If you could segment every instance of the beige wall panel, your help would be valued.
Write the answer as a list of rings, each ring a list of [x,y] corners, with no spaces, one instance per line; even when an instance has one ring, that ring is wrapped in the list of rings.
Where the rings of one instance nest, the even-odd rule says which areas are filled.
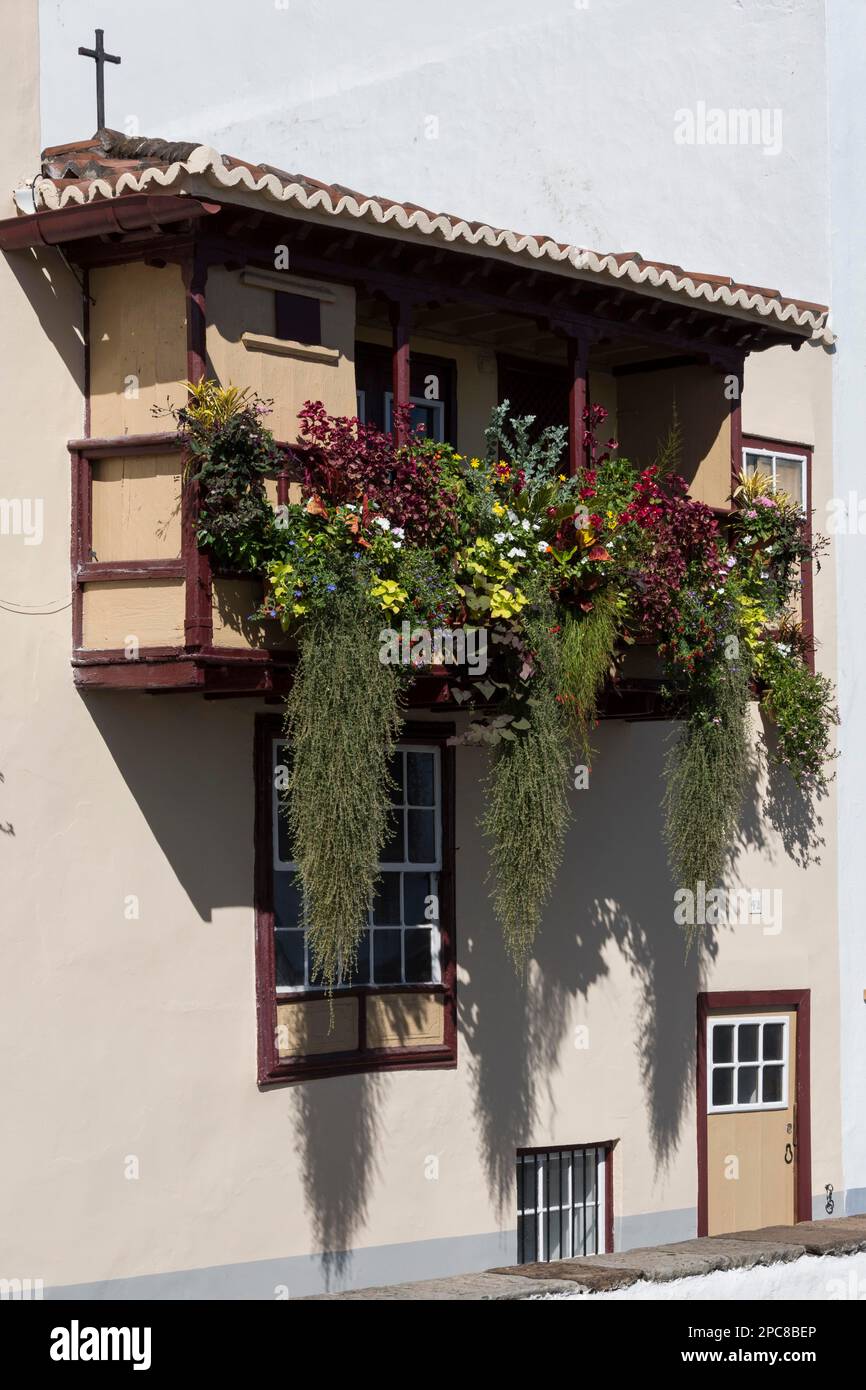
[[[333,363],[307,360],[283,353],[276,343],[274,352],[243,344],[243,334],[257,335],[266,339],[274,334],[274,292],[268,288],[242,283],[242,273],[216,268],[209,273],[207,295],[207,348],[210,370],[223,385],[249,386],[274,404],[266,423],[278,439],[293,442],[298,436],[297,412],[307,399],[322,400],[331,414],[353,416],[356,412],[354,357],[355,319],[355,292],[350,286],[327,285],[327,291],[334,301],[320,300],[323,345],[340,350]]]
[[[444,1009],[441,995],[413,993],[404,995],[384,995],[368,999],[366,1018],[368,1047],[420,1046],[441,1045],[444,1041]]]
[[[618,380],[618,429],[622,455],[644,468],[652,463],[677,410],[683,438],[682,474],[688,480],[693,497],[715,507],[727,507],[731,491],[730,468],[730,403],[724,396],[725,377],[722,372],[702,365],[622,376]]]
[[[761,436],[774,440],[814,444],[816,432],[816,404],[813,386],[815,361],[827,355],[823,349],[806,344],[795,352],[792,347],[780,346],[751,354],[746,360],[742,406],[743,434]]]
[[[93,300],[90,311],[91,433],[96,437],[161,432],[174,428],[170,417],[154,417],[152,407],[183,404],[186,394],[182,386],[187,374],[186,299],[180,266],[168,265],[162,269],[136,263],[94,269],[90,277],[90,290]],[[138,398],[125,395],[127,377],[138,378]]]
[[[286,649],[292,644],[276,620],[251,621],[250,616],[262,604],[263,584],[255,579],[233,579],[215,576],[212,591],[213,645],[218,647]]]
[[[92,462],[92,559],[100,561],[179,558],[181,551],[181,455],[144,455],[97,459]]]
[[[280,1057],[306,1056],[354,1050],[358,1045],[358,1000],[354,998],[343,999],[335,998],[330,1004],[328,1000],[320,1000],[303,1003],[277,1004],[278,1051]]]
[[[140,647],[182,646],[184,642],[185,586],[181,580],[136,580],[85,584],[83,596],[83,648],[88,649],[121,649],[131,637],[137,638]]]

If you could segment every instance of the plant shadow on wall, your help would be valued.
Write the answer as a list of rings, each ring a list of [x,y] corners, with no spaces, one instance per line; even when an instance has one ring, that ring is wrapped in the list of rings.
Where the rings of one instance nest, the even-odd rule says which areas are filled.
[[[539,1123],[550,1124],[549,1142],[598,1142],[619,1136],[596,1132],[600,1085],[618,1091],[618,1067],[633,1068],[622,1059],[622,1044],[629,1039],[642,1082],[656,1172],[663,1172],[675,1154],[693,1090],[695,1032],[694,1003],[706,967],[718,951],[718,928],[699,929],[687,955],[682,930],[674,921],[674,885],[666,862],[660,804],[671,725],[607,723],[595,739],[599,757],[588,789],[572,793],[573,817],[555,896],[544,917],[525,977],[517,975],[501,951],[482,878],[461,874],[461,921],[474,924],[470,937],[464,928],[460,951],[469,977],[459,993],[461,1041],[471,1052],[476,1088],[476,1117],[491,1195],[501,1214],[513,1207],[515,1149],[537,1143]],[[590,992],[609,1009],[610,1027],[576,1033]],[[467,819],[481,811],[480,783],[464,773],[462,813]]]

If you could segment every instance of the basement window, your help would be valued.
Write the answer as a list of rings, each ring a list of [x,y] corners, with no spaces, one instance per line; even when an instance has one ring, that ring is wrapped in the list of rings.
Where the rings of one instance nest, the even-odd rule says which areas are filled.
[[[524,1264],[572,1258],[606,1252],[612,1244],[609,1235],[612,1214],[609,1208],[611,1144],[597,1144],[560,1148],[524,1149],[516,1152],[518,1264]]]

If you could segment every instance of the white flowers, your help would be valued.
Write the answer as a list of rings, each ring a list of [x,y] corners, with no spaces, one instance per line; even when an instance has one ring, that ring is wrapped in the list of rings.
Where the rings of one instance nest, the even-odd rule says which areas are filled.
[[[531,531],[531,525],[528,519],[524,518],[521,523],[523,530],[527,532]]]
[[[526,558],[526,551],[514,545],[506,554],[509,559],[518,557],[521,558]]]
[[[539,541],[537,545],[538,552],[542,554],[547,552],[549,548],[547,541]]]
[[[380,526],[383,531],[387,532],[391,530],[391,524],[389,520],[382,516],[376,516],[373,520],[374,524]]]
[[[506,540],[507,536],[505,532],[500,532],[495,534],[493,538],[495,543],[498,545],[502,545]]]

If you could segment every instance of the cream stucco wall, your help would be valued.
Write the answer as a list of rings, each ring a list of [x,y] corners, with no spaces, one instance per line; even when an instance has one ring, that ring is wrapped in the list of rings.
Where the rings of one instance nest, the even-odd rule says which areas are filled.
[[[0,261],[0,369],[10,402],[2,449],[3,494],[44,501],[44,538],[39,546],[13,535],[0,538],[3,656],[0,815],[4,879],[2,1050],[5,1142],[0,1155],[0,1275],[40,1277],[51,1287],[211,1269],[211,1292],[308,1293],[327,1277],[362,1280],[363,1253],[395,1245],[390,1277],[412,1274],[412,1260],[472,1263],[465,1244],[445,1254],[438,1243],[511,1231],[514,1150],[517,1145],[616,1140],[615,1205],[623,1242],[688,1233],[695,1207],[694,1018],[697,989],[811,988],[813,998],[813,1192],[841,1184],[833,799],[821,806],[821,863],[805,868],[795,860],[803,812],[782,785],[773,816],[748,803],[733,880],[783,892],[783,929],[770,937],[754,927],[712,931],[689,956],[671,919],[672,895],[660,835],[660,773],[669,725],[615,723],[601,727],[589,791],[573,794],[576,821],[528,982],[513,976],[492,919],[476,822],[482,806],[483,753],[461,748],[457,761],[457,881],[460,1037],[457,1070],[331,1079],[261,1093],[255,1084],[252,725],[260,702],[74,691],[69,663],[69,463],[64,441],[82,431],[81,299],[77,285],[57,256],[19,252]],[[776,434],[790,362],[797,436],[815,444],[817,506],[829,487],[829,389],[826,359],[805,352],[748,364],[746,428]],[[815,586],[820,662],[833,670],[833,565],[825,564]],[[472,447],[489,404],[480,375],[469,410],[461,401],[461,447]],[[8,90],[0,109],[35,162],[38,138]],[[33,86],[33,34],[21,33],[22,79]],[[461,348],[460,381],[469,380],[477,354]],[[361,1253],[342,1265],[318,1256],[347,1248]],[[2,166],[2,195],[23,170]],[[196,1282],[188,1275],[170,1288],[187,1292]]]

